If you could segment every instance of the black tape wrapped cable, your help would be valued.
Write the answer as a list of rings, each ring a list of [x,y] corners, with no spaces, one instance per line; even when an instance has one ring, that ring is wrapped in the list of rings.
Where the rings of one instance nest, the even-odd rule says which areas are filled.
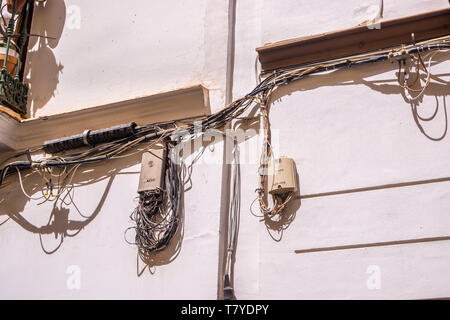
[[[132,137],[135,133],[136,123],[131,123],[98,130],[87,130],[81,134],[79,134],[68,137],[53,140],[45,142],[43,146],[45,152],[51,154],[59,153],[63,151],[75,149],[86,146],[93,146],[125,138]]]

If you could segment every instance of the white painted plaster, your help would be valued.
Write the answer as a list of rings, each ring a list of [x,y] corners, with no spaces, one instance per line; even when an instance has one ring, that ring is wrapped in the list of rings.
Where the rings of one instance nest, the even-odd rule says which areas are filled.
[[[298,254],[294,250],[450,235],[448,211],[450,204],[449,182],[444,182],[304,199],[294,201],[289,211],[297,214],[279,243],[271,240],[264,224],[250,214],[249,209],[257,183],[257,164],[242,165],[242,196],[241,219],[235,270],[235,288],[238,299],[428,298],[450,296],[448,241]],[[61,1],[48,1],[55,15],[42,8],[35,12],[33,32],[41,32],[50,17],[55,19],[50,29],[62,35],[50,48],[39,49],[36,42],[28,64],[32,84],[37,92],[30,105],[32,115],[39,116],[66,112],[202,83],[210,90],[212,112],[219,110],[224,101],[227,27],[227,4],[222,1],[133,1],[133,7],[123,8],[122,2],[65,0],[65,8],[76,4],[81,10],[81,29],[59,28],[58,21],[64,17]],[[222,158],[221,143],[206,151],[201,161],[193,167],[192,188],[184,194],[184,234],[179,256],[172,262],[156,266],[153,275],[147,269],[141,277],[136,276],[136,248],[125,243],[122,232],[130,225],[129,215],[135,206],[139,166],[139,159],[108,163],[76,178],[84,182],[91,177],[100,178],[116,168],[117,174],[76,190],[77,205],[87,216],[95,210],[109,185],[102,207],[95,218],[75,237],[66,237],[58,251],[50,256],[42,251],[38,236],[11,220],[0,226],[0,298],[59,298],[216,299],[219,249],[219,220],[222,165],[215,160]],[[420,132],[413,119],[410,107],[394,84],[396,69],[387,62],[313,77],[284,89],[271,109],[270,120],[279,139],[273,142],[282,154],[294,158],[299,175],[300,194],[305,195],[388,184],[448,177],[450,137],[437,142],[429,140]],[[255,86],[255,49],[264,43],[351,27],[364,21],[364,9],[379,1],[268,1],[246,0],[237,3],[234,97],[241,97]],[[6,202],[0,203],[0,223],[8,212],[18,212],[35,225],[45,225],[53,206],[26,201],[15,186],[3,192]],[[395,1],[385,0],[384,20],[447,7],[448,1]],[[420,106],[423,115],[431,115],[437,98],[441,107],[449,89],[434,83]],[[81,290],[67,290],[67,267],[78,264],[81,271]],[[381,288],[367,289],[368,267],[378,266],[381,273]],[[444,130],[442,107],[436,118],[425,129],[431,136],[439,136]],[[433,74],[449,73],[448,53],[432,68]],[[59,243],[53,235],[45,235],[42,240],[48,249]],[[255,145],[257,136],[240,145],[242,150]],[[83,220],[71,206],[69,218]],[[47,64],[53,59],[52,70],[46,72]],[[373,80],[388,80],[374,86]]]

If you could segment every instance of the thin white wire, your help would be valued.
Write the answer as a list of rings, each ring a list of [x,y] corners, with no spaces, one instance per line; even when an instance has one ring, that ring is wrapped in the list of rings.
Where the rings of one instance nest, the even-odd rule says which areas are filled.
[[[406,87],[404,88],[404,92],[407,99],[411,102],[416,100],[422,96],[427,88],[428,88],[429,84],[430,79],[431,75],[431,62],[433,58],[437,53],[442,52],[447,52],[450,50],[438,50],[429,54],[430,56],[428,63],[427,72],[428,70],[427,77],[425,83],[427,83],[428,85],[425,85],[421,91],[414,97],[411,95]]]
[[[31,200],[39,200],[43,198],[45,197],[43,196],[42,196],[38,198],[34,198],[27,193],[24,189],[23,183],[22,181],[22,177],[20,171],[18,167],[15,167],[17,171],[19,179],[20,186],[22,191],[25,196]]]

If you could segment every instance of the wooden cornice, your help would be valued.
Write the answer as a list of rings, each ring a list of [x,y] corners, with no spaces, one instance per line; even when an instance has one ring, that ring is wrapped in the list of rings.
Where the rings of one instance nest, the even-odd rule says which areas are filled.
[[[200,85],[172,91],[109,104],[65,113],[32,119],[16,119],[10,115],[0,111],[0,158],[3,151],[19,150],[42,145],[44,141],[76,134],[88,129],[93,130],[104,128],[131,122],[135,122],[139,125],[157,122],[204,116],[210,114],[209,95],[207,89]]]
[[[354,55],[398,45],[412,43],[412,33],[414,33],[414,38],[416,42],[444,36],[450,35],[450,8],[438,10],[401,18],[381,22],[377,25],[366,25],[310,36],[281,41],[256,48],[263,71],[265,72],[280,68],[313,63]]]

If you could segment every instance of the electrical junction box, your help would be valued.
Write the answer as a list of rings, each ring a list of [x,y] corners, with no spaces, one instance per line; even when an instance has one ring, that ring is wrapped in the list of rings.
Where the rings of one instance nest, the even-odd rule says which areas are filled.
[[[165,174],[165,169],[166,149],[154,149],[145,151],[142,156],[140,179],[139,181],[138,192],[152,191],[156,191],[164,187]]]
[[[295,162],[292,158],[284,157],[280,157],[269,162],[268,169],[268,186],[270,194],[281,194],[291,192],[297,191],[296,180]]]

